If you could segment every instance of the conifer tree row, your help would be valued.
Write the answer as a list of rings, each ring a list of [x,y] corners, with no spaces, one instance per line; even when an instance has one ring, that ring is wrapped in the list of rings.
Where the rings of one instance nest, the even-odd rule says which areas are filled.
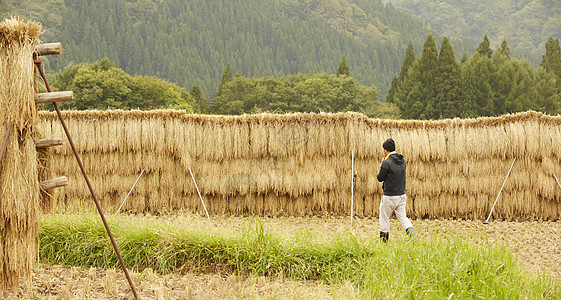
[[[542,58],[542,64],[534,70],[527,61],[510,58],[510,51],[505,38],[496,52],[489,47],[489,41],[486,35],[478,47],[477,52],[470,57],[464,56],[460,63],[457,62],[452,48],[447,38],[444,38],[438,54],[432,35],[429,35],[420,56],[412,61],[413,48],[408,46],[400,74],[394,79],[386,101],[395,104],[399,107],[402,117],[413,119],[432,119],[462,117],[492,116],[523,111],[531,109],[552,114],[561,114],[561,52],[558,39],[549,38],[546,44],[546,52]]]

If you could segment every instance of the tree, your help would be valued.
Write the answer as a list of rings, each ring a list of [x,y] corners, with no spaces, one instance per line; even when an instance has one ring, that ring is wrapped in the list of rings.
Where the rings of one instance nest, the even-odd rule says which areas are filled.
[[[536,110],[542,111],[549,114],[559,114],[561,111],[561,92],[556,87],[559,80],[553,73],[546,70],[541,66],[535,71],[535,81],[533,85],[533,94],[532,98]]]
[[[438,53],[435,41],[431,33],[429,35],[425,43],[419,60],[418,69],[419,70],[418,77],[416,81],[420,82],[422,90],[421,93],[420,98],[425,108],[429,103],[434,109],[436,98],[436,81],[438,74]],[[439,115],[425,114],[425,118],[438,118]]]
[[[507,44],[506,38],[504,38],[498,51],[500,54],[505,56],[510,59],[510,50]]]
[[[439,73],[437,82],[436,109],[440,118],[451,118],[459,116],[461,91],[460,86],[460,70],[455,58],[453,50],[447,37],[444,37],[441,48],[438,60]]]
[[[354,111],[366,113],[375,112],[378,104],[378,93],[376,87],[369,87],[359,84],[357,80],[349,76],[340,76],[323,73],[310,73],[293,75],[277,78],[270,77],[256,78],[250,78],[243,76],[237,76],[231,81],[224,85],[221,95],[216,97],[212,113],[221,114],[238,114],[271,111],[279,113],[292,112],[331,112]]]
[[[130,109],[134,108],[143,109],[170,108],[183,109],[191,113],[196,105],[194,99],[186,90],[164,80],[149,76],[133,77],[127,74],[121,69],[115,67],[114,63],[106,58],[92,64],[71,65],[56,75],[53,85],[57,90],[74,90],[74,100],[61,102],[61,107],[65,109],[98,109],[102,110],[109,109]]]
[[[196,103],[198,108],[197,112],[202,113],[206,113],[208,109],[207,104],[207,100],[202,97],[202,93],[200,87],[197,85],[193,85],[190,91],[190,95],[194,98],[195,103]]]
[[[400,87],[404,80],[410,67],[412,66],[415,61],[415,56],[413,47],[411,41],[406,49],[405,57],[403,61],[399,75],[393,79],[391,84],[390,89],[386,98],[386,102],[393,103],[395,102],[394,96],[396,92]]]
[[[337,76],[343,75],[350,76],[349,68],[346,62],[346,57],[343,53],[342,59],[337,70]]]
[[[487,34],[485,34],[484,39],[479,45],[477,49],[477,53],[481,54],[483,56],[487,56],[485,57],[491,58],[493,52],[490,47],[490,43]]]
[[[481,56],[482,55],[475,54],[467,61],[462,66],[462,70],[461,74],[462,78],[463,104],[462,112],[465,112],[465,116],[489,116],[494,115],[495,111],[494,106],[494,98],[495,96],[491,86],[491,79],[494,73],[494,66],[491,60]]]
[[[552,72],[561,80],[561,50],[559,42],[559,39],[553,39],[551,36],[547,41],[545,46],[546,50],[545,54],[542,57],[542,62],[540,66],[544,67],[548,71]]]
[[[217,93],[216,96],[220,96],[222,92],[222,90],[225,84],[226,84],[234,79],[232,71],[231,71],[229,63],[227,63],[227,65],[224,71],[223,72],[220,85]]]

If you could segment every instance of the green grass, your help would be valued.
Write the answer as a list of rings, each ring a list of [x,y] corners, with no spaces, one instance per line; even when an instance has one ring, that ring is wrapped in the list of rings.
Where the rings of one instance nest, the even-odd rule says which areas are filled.
[[[280,238],[265,232],[259,218],[235,232],[229,232],[215,228],[193,228],[171,222],[120,217],[108,219],[126,265],[130,268],[140,270],[151,268],[161,273],[167,273],[182,270],[201,272],[215,272],[254,276],[266,276],[281,277],[296,280],[317,280],[336,285],[350,281],[358,287],[364,297],[382,299],[561,299],[561,287],[559,281],[546,274],[537,274],[525,271],[518,266],[515,257],[501,245],[474,246],[459,239],[443,240],[435,233],[430,240],[396,241],[386,245],[371,239],[350,234],[328,239],[323,239],[304,233],[296,234],[291,238]],[[43,218],[40,236],[40,258],[43,263],[106,268],[118,267],[118,261],[99,217],[94,214],[56,215]]]

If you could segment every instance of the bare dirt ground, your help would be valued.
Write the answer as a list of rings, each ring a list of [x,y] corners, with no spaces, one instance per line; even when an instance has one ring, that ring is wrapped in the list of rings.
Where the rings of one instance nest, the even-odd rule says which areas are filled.
[[[137,290],[141,299],[300,299],[353,298],[359,294],[350,283],[334,288],[324,283],[292,281],[280,278],[253,277],[247,278],[236,276],[216,274],[156,274],[149,269],[141,272],[131,272]],[[457,220],[413,220],[414,227],[419,238],[428,239],[434,234],[441,238],[460,238],[476,244],[501,243],[514,252],[521,266],[530,271],[537,271],[549,273],[561,280],[561,221],[551,222],[528,221],[524,222],[515,222],[493,221],[485,226],[481,221]],[[39,265],[34,272],[31,285],[23,280],[18,291],[0,293],[3,299],[131,299],[132,295],[127,281],[121,270],[86,269],[74,267]],[[352,228],[349,218],[319,217],[296,218],[282,217],[280,218],[261,218],[265,231],[280,236],[289,238],[303,232],[326,237],[349,234],[351,232],[365,239],[378,237],[378,219],[354,219]],[[255,218],[223,217],[214,217],[209,221],[205,218],[189,215],[175,215],[163,217],[176,224],[186,223],[190,226],[205,226],[235,232],[252,223]],[[395,219],[391,224],[390,243],[406,237]]]

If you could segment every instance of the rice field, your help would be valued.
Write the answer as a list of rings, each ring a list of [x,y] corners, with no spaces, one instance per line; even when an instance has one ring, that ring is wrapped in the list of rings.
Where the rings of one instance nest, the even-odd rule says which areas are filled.
[[[333,284],[320,280],[297,280],[281,276],[263,276],[247,275],[224,272],[210,272],[202,273],[181,269],[168,273],[158,273],[151,268],[133,270],[133,277],[140,295],[144,298],[155,299],[194,299],[225,298],[248,299],[262,298],[267,299],[309,299],[310,295],[315,297],[345,299],[364,298],[368,289],[350,280],[342,280]],[[561,242],[561,222],[541,222],[537,221],[519,222],[497,221],[484,225],[480,221],[458,220],[413,220],[418,238],[433,244],[435,236],[452,241],[458,239],[475,246],[502,245],[517,257],[517,264],[524,275],[539,274],[555,278],[558,290],[561,282],[561,251],[558,246]],[[91,299],[120,299],[130,295],[128,284],[120,270],[84,266],[80,267],[61,266],[42,263],[35,269],[31,288],[23,280],[17,292],[3,295],[15,299],[17,294],[22,297],[53,299],[80,299],[84,296]],[[265,233],[286,240],[301,238],[322,241],[353,235],[365,242],[378,238],[378,218],[355,218],[351,228],[349,217],[266,217],[259,219]],[[182,212],[161,216],[124,216],[116,219],[134,226],[141,224],[156,224],[157,228],[172,226],[179,228],[185,227],[206,232],[218,232],[222,235],[230,236],[243,232],[256,221],[256,217],[239,217],[215,216],[209,221],[204,217]],[[392,228],[389,244],[383,249],[401,249],[405,236],[396,220],[392,219]],[[474,250],[472,260],[481,256]],[[61,216],[73,221],[75,216]],[[539,298],[530,294],[529,299]],[[382,283],[369,282],[375,286]]]

